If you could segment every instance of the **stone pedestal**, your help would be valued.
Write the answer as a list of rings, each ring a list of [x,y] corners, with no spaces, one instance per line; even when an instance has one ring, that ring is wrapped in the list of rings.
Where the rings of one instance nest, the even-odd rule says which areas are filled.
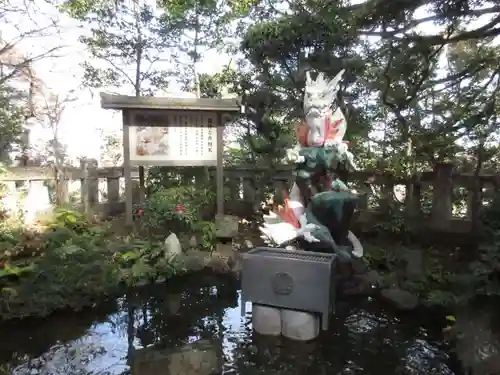
[[[320,320],[318,315],[311,313],[292,310],[282,309],[281,315],[282,331],[283,336],[293,340],[304,341],[308,341],[318,337],[320,330]]]
[[[329,316],[334,310],[335,292],[335,274],[334,269],[336,256],[332,254],[298,250],[294,251],[274,248],[258,247],[243,255],[241,305],[243,317],[245,310],[245,301],[253,302],[253,325],[255,332],[267,335],[282,335],[292,340],[307,341],[314,339],[319,335],[320,320],[322,320],[322,329],[327,331]]]
[[[281,309],[254,304],[252,306],[252,325],[254,330],[258,333],[264,335],[268,335],[277,336],[281,335]]]
[[[308,341],[318,337],[320,330],[320,320],[318,315],[311,313],[293,310],[277,308],[253,304],[252,309],[252,324],[255,331],[260,334],[275,336],[282,335],[289,339],[301,341]]]

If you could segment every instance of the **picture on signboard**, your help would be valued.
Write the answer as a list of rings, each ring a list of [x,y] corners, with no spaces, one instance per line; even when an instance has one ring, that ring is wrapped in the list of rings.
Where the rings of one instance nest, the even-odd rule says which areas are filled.
[[[138,126],[136,133],[135,152],[137,156],[151,156],[155,155],[162,156],[169,156],[169,127],[154,127]]]
[[[161,119],[154,118],[146,113],[137,113],[133,119],[133,123],[138,125],[129,126],[128,131],[130,158],[131,162],[141,165],[177,165],[181,163],[185,165],[199,166],[216,165],[217,159],[217,148],[216,137],[217,129],[214,125],[214,115],[205,113],[187,114],[174,112],[170,115]],[[156,126],[159,122],[163,126]]]

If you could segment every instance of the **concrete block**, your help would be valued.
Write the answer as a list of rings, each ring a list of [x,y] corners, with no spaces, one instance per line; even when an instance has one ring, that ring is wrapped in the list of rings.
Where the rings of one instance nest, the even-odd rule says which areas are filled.
[[[286,309],[281,310],[282,335],[292,340],[307,341],[311,340],[319,336],[320,326],[320,317],[316,314]]]
[[[281,335],[281,324],[282,318],[281,313],[281,309],[272,307],[264,306],[256,304],[252,304],[252,325],[254,330],[258,333],[264,335],[269,335],[276,336]]]

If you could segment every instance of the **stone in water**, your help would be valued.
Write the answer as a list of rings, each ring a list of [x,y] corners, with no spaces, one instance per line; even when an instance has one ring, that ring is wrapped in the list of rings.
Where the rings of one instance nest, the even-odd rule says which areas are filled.
[[[306,341],[312,340],[319,335],[320,327],[320,321],[319,316],[313,313],[284,309],[281,311],[282,323],[282,334],[286,337],[293,340]]]
[[[258,333],[264,335],[278,336],[281,335],[281,323],[281,309],[272,307],[254,304],[252,306],[252,325],[254,330]]]

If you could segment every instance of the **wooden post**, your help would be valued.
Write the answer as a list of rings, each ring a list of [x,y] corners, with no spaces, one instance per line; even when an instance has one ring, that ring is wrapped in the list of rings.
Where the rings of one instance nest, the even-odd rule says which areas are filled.
[[[435,177],[433,189],[433,196],[431,217],[432,219],[432,226],[436,229],[445,229],[449,227],[452,214],[452,196],[453,182],[452,178],[453,170],[453,164],[449,163],[438,163],[435,168]]]
[[[390,212],[391,205],[393,201],[393,197],[394,183],[391,179],[381,186],[381,197],[379,205],[380,212],[386,214]]]
[[[468,188],[467,191],[467,205],[466,218],[470,220],[474,219],[473,218],[474,208],[475,203],[474,198],[474,188]],[[484,198],[483,187],[483,185],[482,180],[478,182],[479,186],[479,199],[481,203]]]
[[[360,190],[360,192],[358,196],[357,209],[365,211],[368,210],[368,205],[369,197],[372,192],[369,186],[366,186],[363,184]]]
[[[88,170],[87,168],[88,166],[86,158],[81,158],[80,162],[81,174],[81,202],[83,206],[84,213],[88,213],[89,208],[88,195],[89,188],[88,187]]]
[[[57,205],[61,205],[69,202],[69,196],[68,179],[67,179],[65,174],[65,170],[63,168],[62,170],[56,169],[56,203]]]
[[[138,169],[139,175],[139,202],[142,203],[144,202],[145,198],[145,170],[144,166],[139,166],[139,171]]]
[[[106,178],[107,186],[107,195],[108,203],[112,204],[117,203],[120,201],[120,188],[119,184],[120,180],[119,177],[108,177]]]
[[[228,175],[229,174],[225,173],[225,178],[226,184],[224,185],[228,186],[229,190],[230,198],[232,200],[238,200],[239,198],[240,186],[241,184],[239,176],[236,175],[232,173]]]
[[[88,198],[89,210],[94,209],[99,202],[99,182],[97,170],[98,164],[97,160],[93,159],[87,159],[87,170],[88,174],[87,179],[87,192]]]
[[[409,218],[416,218],[420,216],[421,212],[421,186],[420,182],[416,182],[412,181],[406,185],[406,191],[405,204],[406,216]]]
[[[248,176],[244,176],[242,179],[243,183],[242,182],[243,188],[243,200],[247,202],[254,203],[256,199],[256,196],[252,178]]]
[[[117,211],[117,207],[120,201],[120,177],[106,177],[107,197],[107,208],[106,210],[108,215],[114,215]]]
[[[224,125],[221,114],[219,114],[216,132],[217,155],[216,178],[216,184],[217,206],[217,214],[224,215],[224,182],[223,159],[223,153],[224,149],[223,135]]]
[[[129,226],[133,226],[133,210],[132,187],[130,156],[129,129],[129,126],[133,124],[131,124],[131,120],[130,112],[126,110],[122,111],[123,121],[123,137],[124,159],[124,168],[125,190],[125,225]]]
[[[471,220],[473,215],[474,197],[474,190],[470,188],[468,189],[467,190],[466,209],[466,218],[469,220]]]

